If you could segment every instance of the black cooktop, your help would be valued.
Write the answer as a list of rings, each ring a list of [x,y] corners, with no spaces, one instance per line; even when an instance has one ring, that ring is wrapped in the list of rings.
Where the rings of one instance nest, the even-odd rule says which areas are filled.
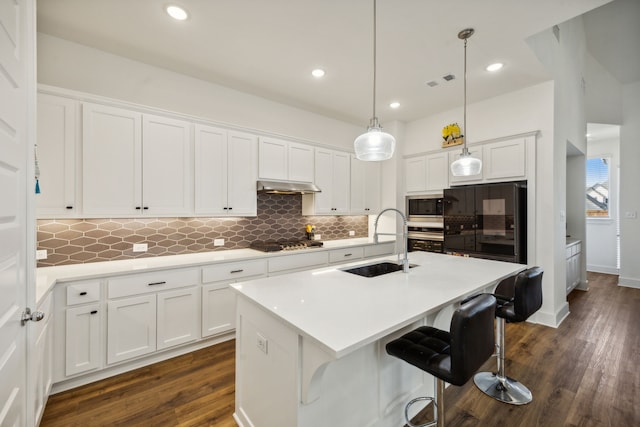
[[[323,242],[319,241],[305,240],[298,240],[278,241],[273,240],[269,241],[255,241],[250,244],[250,248],[253,249],[265,252],[271,252],[295,250],[314,248],[318,248],[323,246]]]

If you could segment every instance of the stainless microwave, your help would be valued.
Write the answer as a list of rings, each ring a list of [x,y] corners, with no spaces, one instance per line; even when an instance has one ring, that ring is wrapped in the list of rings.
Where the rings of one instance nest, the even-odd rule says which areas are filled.
[[[443,216],[443,196],[412,196],[407,199],[407,203],[408,221],[420,221],[428,218],[441,217]]]

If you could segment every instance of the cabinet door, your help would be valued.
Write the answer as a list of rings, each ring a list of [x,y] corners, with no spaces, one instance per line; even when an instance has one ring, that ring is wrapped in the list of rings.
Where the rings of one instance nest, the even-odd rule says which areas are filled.
[[[141,114],[122,109],[86,103],[83,106],[83,177],[82,181],[83,193],[83,214],[90,216],[125,216],[138,215],[142,206],[142,177],[141,164],[142,147]]]
[[[227,211],[227,151],[227,130],[201,125],[196,125],[195,132],[195,213],[199,215],[226,215]],[[255,195],[255,181],[253,187]]]
[[[407,193],[418,192],[422,192],[426,190],[426,156],[421,156],[419,157],[404,159],[405,181],[405,190]]]
[[[288,151],[288,180],[304,182],[313,182],[314,178],[314,148],[308,145],[289,142]]]
[[[216,284],[204,285],[202,288],[202,337],[212,336],[235,329],[235,315],[236,297],[234,292],[230,290],[228,284]]]
[[[257,173],[257,138],[253,135],[236,132],[229,132],[227,153],[228,171],[228,207],[227,214],[237,216],[257,216],[257,193],[256,189]]]
[[[485,179],[521,179],[526,177],[525,146],[524,140],[519,139],[487,144],[483,147],[483,174]]]
[[[157,296],[157,348],[158,350],[193,341],[200,337],[199,324],[199,301],[198,288],[193,287],[191,288],[181,289],[172,291],[159,293]]]
[[[381,195],[381,162],[365,162],[365,214],[376,214],[380,211]]]
[[[332,156],[332,206],[334,214],[347,214],[349,211],[349,202],[350,188],[349,184],[350,178],[350,154],[342,152],[334,152]]]
[[[179,215],[186,216],[192,212],[192,187],[193,173],[191,167],[192,150],[191,135],[191,124],[183,121],[145,114],[143,118],[142,180],[143,186],[142,198],[143,204],[143,213],[151,215]]]
[[[39,163],[41,193],[36,195],[37,217],[42,218],[51,218],[74,215],[79,211],[76,202],[76,151],[78,125],[77,121],[78,105],[77,101],[45,94],[38,94],[37,129],[37,151]]]
[[[441,192],[448,187],[449,166],[447,153],[439,153],[426,156],[425,159],[425,169],[426,181],[425,190],[431,192]]]
[[[281,140],[269,138],[260,138],[259,145],[259,178],[264,179],[287,180],[288,168],[288,142]]]
[[[97,369],[101,366],[101,360],[102,336],[100,327],[102,316],[99,303],[66,309],[65,345],[66,363],[65,375],[69,376]]]
[[[332,207],[333,199],[333,164],[332,151],[323,149],[315,149],[315,183],[320,189],[322,191],[313,195],[314,208],[315,214],[329,214],[333,213]]]
[[[108,301],[107,342],[107,363],[111,364],[154,352],[156,348],[156,294]]]
[[[357,215],[365,214],[367,194],[366,195],[368,186],[366,180],[366,163],[374,163],[372,162],[365,162],[357,159],[355,155],[351,155],[351,177],[350,182],[351,186],[350,197],[350,213]]]

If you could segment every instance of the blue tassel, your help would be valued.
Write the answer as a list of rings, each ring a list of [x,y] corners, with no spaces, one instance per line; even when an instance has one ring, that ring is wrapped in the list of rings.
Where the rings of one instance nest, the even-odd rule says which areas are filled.
[[[39,194],[41,193],[39,184],[39,180],[37,179],[36,178],[35,193],[35,194]]]

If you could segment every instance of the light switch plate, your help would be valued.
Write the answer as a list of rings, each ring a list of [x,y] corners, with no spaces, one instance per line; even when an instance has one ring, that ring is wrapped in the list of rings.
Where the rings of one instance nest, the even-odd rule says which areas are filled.
[[[259,333],[256,334],[257,338],[256,344],[258,348],[266,354],[268,354],[268,340],[264,336]]]

